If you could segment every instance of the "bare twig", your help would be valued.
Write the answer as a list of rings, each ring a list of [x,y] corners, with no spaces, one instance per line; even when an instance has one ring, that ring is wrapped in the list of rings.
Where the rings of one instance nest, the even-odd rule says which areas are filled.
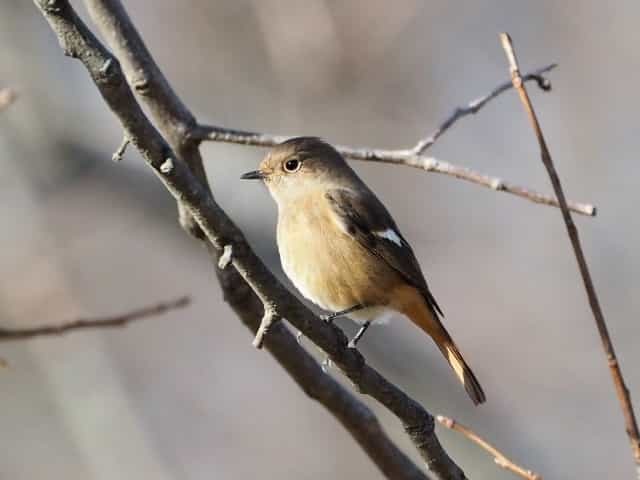
[[[43,325],[34,327],[10,329],[11,328],[0,328],[0,342],[25,339],[44,336],[59,335],[66,333],[73,330],[86,329],[120,327],[124,326],[131,322],[151,317],[160,315],[169,311],[187,306],[190,302],[190,298],[186,295],[175,300],[159,303],[123,314],[114,316],[94,319],[80,319],[55,325]]]
[[[442,448],[434,432],[434,419],[420,405],[366,364],[359,352],[346,348],[347,339],[339,329],[325,325],[281,285],[250,248],[241,232],[214,200],[207,187],[196,178],[189,167],[181,161],[143,113],[122,75],[120,65],[85,26],[66,0],[35,0],[67,54],[82,61],[106,102],[119,118],[128,137],[174,197],[179,201],[215,250],[215,256],[220,255],[225,245],[231,245],[233,252],[232,264],[234,269],[217,270],[224,288],[226,298],[235,298],[237,292],[248,288],[240,276],[262,297],[274,303],[290,322],[334,358],[335,362],[358,387],[361,391],[375,397],[401,419],[407,431],[432,470],[442,479],[463,479],[465,475]],[[384,437],[375,426],[378,422],[369,422],[373,429],[368,433],[359,423],[363,415],[350,417],[341,408],[357,409],[361,403],[349,396],[348,405],[318,394],[318,400],[345,425],[370,457],[388,478],[408,479],[423,478],[416,466]],[[134,50],[135,41],[121,35],[133,28],[119,1],[93,0],[88,6],[95,5],[106,18],[102,28],[116,30],[112,34],[114,42],[121,42],[131,58],[142,54],[144,61],[151,61],[147,51]],[[283,350],[276,350],[270,346],[281,339],[282,323],[273,327],[274,336],[266,336],[266,345],[292,376],[306,389],[317,383],[325,383],[327,376],[320,377],[319,369],[308,378],[303,378],[295,362],[300,360],[301,349],[293,349],[290,356]],[[242,314],[243,321],[256,319],[256,309],[236,303],[233,308]],[[251,292],[244,303],[253,305],[260,300]],[[171,118],[170,105],[166,103],[164,114]],[[173,168],[162,169],[169,158]],[[144,89],[149,96],[156,90]],[[293,336],[285,337],[295,342]]]
[[[494,457],[494,462],[499,466],[529,480],[542,480],[541,476],[516,464],[512,461],[496,448],[469,428],[459,423],[453,419],[439,415],[437,417],[438,422],[449,429],[453,430],[462,434],[470,440],[478,445]]]
[[[264,308],[264,313],[259,327],[257,331],[253,342],[253,346],[258,349],[262,348],[265,336],[271,331],[273,325],[281,319],[277,312],[276,305],[269,305]]]
[[[640,478],[640,436],[633,407],[628,389],[625,384],[621,370],[591,276],[581,244],[578,231],[572,219],[562,186],[532,104],[522,79],[517,60],[510,37],[507,33],[502,33],[500,37],[503,48],[507,57],[513,84],[518,93],[530,121],[538,142],[542,161],[549,175],[554,191],[559,203],[568,234],[579,268],[592,312],[598,330],[619,401],[624,415],[627,433],[631,446],[637,469],[638,478]]]
[[[116,162],[116,163],[121,161],[123,157],[130,142],[128,138],[127,138],[125,134],[121,143],[117,150],[116,150],[112,156],[112,161]]]
[[[218,259],[218,268],[223,270],[226,269],[231,262],[233,255],[233,249],[231,245],[224,245],[223,250]]]
[[[444,122],[430,135],[422,139],[414,146],[413,151],[416,155],[421,155],[435,143],[437,139],[459,120],[465,116],[477,113],[483,107],[490,101],[513,87],[512,82],[508,80],[495,88],[489,93],[470,102],[465,106],[456,108]],[[523,76],[523,82],[534,80],[542,90],[547,91],[551,90],[551,83],[543,75],[548,72],[557,67],[557,64],[550,64],[550,65],[540,68]]]
[[[419,141],[413,148],[393,150],[362,148],[338,145],[336,147],[345,157],[356,160],[377,162],[408,166],[461,179],[498,191],[503,191],[540,204],[559,207],[557,200],[552,197],[498,178],[477,172],[471,169],[446,162],[424,155],[425,151],[432,146],[439,137],[461,118],[474,113],[512,86],[511,81],[498,86],[488,94],[471,102],[465,107],[459,107],[429,136]],[[191,138],[201,141],[205,140],[260,147],[272,147],[290,138],[290,136],[276,135],[204,125],[198,125],[189,132]],[[536,81],[540,88],[547,90],[551,88],[549,81],[541,75],[556,67],[553,63],[528,74],[522,80]],[[595,216],[597,212],[596,207],[590,204],[570,202],[568,207],[576,213],[589,216]]]
[[[16,93],[13,89],[9,88],[0,88],[0,112],[5,109],[13,103],[17,97]]]

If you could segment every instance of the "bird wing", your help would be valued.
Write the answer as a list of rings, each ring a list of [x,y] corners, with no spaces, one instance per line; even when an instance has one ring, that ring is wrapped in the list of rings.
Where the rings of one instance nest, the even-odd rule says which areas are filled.
[[[417,260],[409,244],[400,233],[392,217],[383,205],[372,192],[368,191],[363,192],[339,188],[328,190],[325,195],[332,210],[335,215],[342,230],[400,274],[408,283],[420,290],[430,307],[436,312],[443,315],[435,299],[429,290]]]

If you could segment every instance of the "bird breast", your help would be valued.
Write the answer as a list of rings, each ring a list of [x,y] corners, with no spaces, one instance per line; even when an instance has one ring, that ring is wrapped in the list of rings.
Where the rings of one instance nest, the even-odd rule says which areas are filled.
[[[277,234],[278,247],[284,272],[303,296],[327,311],[340,311],[358,304],[376,306],[386,304],[389,292],[398,281],[397,275],[380,259],[374,256],[354,239],[339,227],[331,208],[323,195],[311,196],[305,201],[296,203],[295,207],[279,211]]]

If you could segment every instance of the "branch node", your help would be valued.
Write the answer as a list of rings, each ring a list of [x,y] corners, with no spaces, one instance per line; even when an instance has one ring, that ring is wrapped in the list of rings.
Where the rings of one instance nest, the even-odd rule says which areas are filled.
[[[265,336],[269,333],[270,328],[272,327],[274,323],[278,322],[281,318],[277,312],[275,305],[265,305],[265,310],[259,327],[255,337],[252,343],[255,348],[261,349],[263,345]]]
[[[501,179],[497,178],[495,178],[491,181],[490,188],[496,191],[501,191],[505,189],[505,187],[504,183]]]
[[[43,9],[48,13],[58,13],[62,10],[62,6],[58,4],[58,0],[46,0],[41,4]]]
[[[132,86],[136,93],[140,94],[140,95],[144,96],[149,94],[149,83],[148,78],[144,77],[132,81]]]
[[[174,166],[173,161],[171,157],[169,157],[165,159],[165,160],[160,166],[159,168],[160,172],[166,175],[170,174],[173,170]]]
[[[121,161],[122,160],[130,141],[126,134],[125,134],[121,143],[117,150],[113,153],[112,157],[112,161],[117,163]]]
[[[438,422],[442,424],[446,427],[450,429],[454,429],[455,421],[451,418],[440,415],[437,415],[436,418]]]
[[[218,263],[218,267],[222,270],[226,269],[233,260],[233,248],[231,244],[228,244],[223,247],[223,252],[219,258]]]
[[[113,58],[107,58],[99,69],[99,72],[104,75],[108,74],[110,69],[113,64]]]
[[[321,368],[323,373],[328,374],[329,370],[332,368],[333,364],[332,360],[329,356],[325,356],[325,357],[321,363]],[[355,386],[354,387],[359,393],[363,393],[358,384],[354,383],[351,383]]]

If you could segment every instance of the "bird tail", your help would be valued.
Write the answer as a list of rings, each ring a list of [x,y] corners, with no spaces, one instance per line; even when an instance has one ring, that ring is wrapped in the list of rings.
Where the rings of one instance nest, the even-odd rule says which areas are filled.
[[[404,312],[415,324],[432,337],[445,358],[464,387],[469,396],[475,405],[483,403],[487,400],[480,384],[473,372],[464,359],[461,353],[441,322],[436,312],[422,297],[420,302],[411,302],[409,308],[405,308]]]
[[[474,373],[465,361],[457,347],[449,337],[449,340],[441,343],[437,342],[439,348],[447,360],[464,387],[467,393],[475,405],[486,402],[486,398],[482,388]]]

